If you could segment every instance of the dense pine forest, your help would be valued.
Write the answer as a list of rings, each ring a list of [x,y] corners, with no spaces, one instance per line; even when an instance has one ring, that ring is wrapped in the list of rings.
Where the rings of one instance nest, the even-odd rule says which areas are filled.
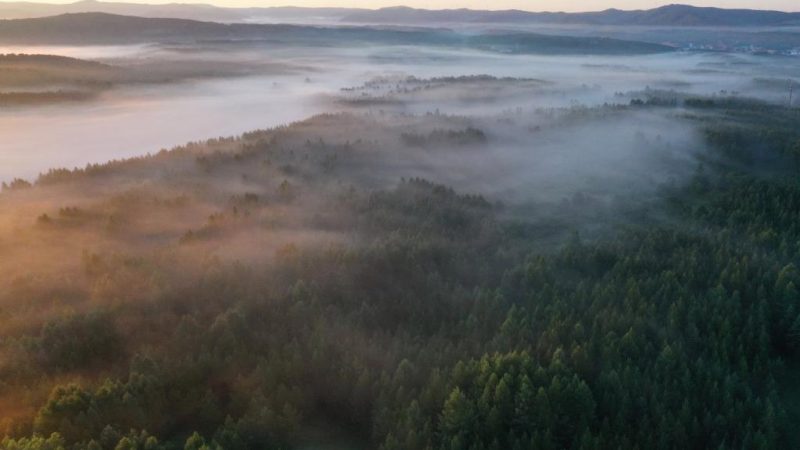
[[[311,449],[305,436],[337,430],[358,448],[394,450],[778,449],[800,446],[794,424],[800,417],[800,293],[800,109],[726,97],[674,99],[642,98],[628,104],[567,111],[568,119],[664,110],[695,128],[703,142],[685,179],[658,184],[654,195],[631,200],[576,221],[564,217],[586,212],[595,200],[589,192],[562,201],[559,214],[530,215],[492,195],[459,189],[422,176],[376,181],[371,168],[380,157],[365,150],[380,146],[371,123],[361,116],[329,115],[286,127],[182,147],[153,156],[71,171],[54,170],[31,183],[20,180],[4,186],[0,204],[19,215],[3,218],[0,248],[14,256],[4,266],[38,265],[40,272],[23,271],[3,282],[0,349],[1,448],[6,450],[73,449]],[[392,128],[396,141],[413,143],[422,154],[443,146],[468,153],[493,144],[493,134],[464,119],[437,117],[420,120],[449,123],[437,129]],[[275,233],[277,244],[259,244],[254,234]],[[244,247],[233,257],[225,257],[225,249]],[[223,256],[206,257],[210,245]]]

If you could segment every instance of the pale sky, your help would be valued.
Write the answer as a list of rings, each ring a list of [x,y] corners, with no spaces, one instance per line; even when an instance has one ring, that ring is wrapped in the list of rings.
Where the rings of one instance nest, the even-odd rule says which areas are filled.
[[[430,9],[462,8],[481,9],[517,9],[533,11],[595,11],[609,8],[628,9],[647,9],[670,3],[679,3],[700,6],[711,6],[727,8],[771,9],[787,11],[800,11],[800,0],[650,0],[576,0],[572,1],[560,0],[196,0],[115,0],[134,3],[210,3],[215,5],[232,7],[255,6],[267,7],[272,6],[326,6],[372,8],[402,5]],[[71,3],[75,0],[47,0],[42,3]],[[0,2],[18,1],[20,0],[0,0]]]

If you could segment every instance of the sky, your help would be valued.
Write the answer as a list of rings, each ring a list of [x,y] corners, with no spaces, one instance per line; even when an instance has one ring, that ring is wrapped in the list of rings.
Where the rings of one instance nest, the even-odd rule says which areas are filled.
[[[646,0],[481,0],[114,0],[136,3],[209,3],[221,6],[237,7],[248,6],[304,6],[313,7],[324,6],[374,8],[402,5],[421,8],[434,9],[460,8],[483,9],[517,9],[533,11],[595,11],[609,8],[628,9],[644,9],[656,7],[671,3],[691,4],[697,6],[711,6],[729,8],[771,9],[787,11],[800,11],[800,0]],[[42,3],[71,3],[75,0],[47,0]],[[19,1],[25,0],[0,0],[0,2]]]

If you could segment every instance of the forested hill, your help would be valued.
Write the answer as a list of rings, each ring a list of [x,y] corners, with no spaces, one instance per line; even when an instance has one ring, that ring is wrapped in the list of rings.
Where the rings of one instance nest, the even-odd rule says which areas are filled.
[[[399,147],[405,160],[430,161],[434,155],[453,162],[487,150],[493,139],[460,117],[323,115],[290,126],[182,147],[153,156],[44,174],[34,184],[19,179],[3,187],[0,206],[2,332],[0,362],[3,450],[101,449],[278,450],[297,448],[319,422],[344,431],[366,448],[387,450],[610,449],[780,449],[797,448],[800,286],[800,115],[796,109],[733,98],[659,98],[655,95],[620,105],[565,112],[564,121],[583,121],[609,116],[675,112],[696,126],[705,143],[686,182],[665,182],[653,202],[643,206],[627,196],[607,221],[635,217],[591,239],[574,233],[577,218],[606,204],[588,193],[557,203],[557,213],[538,209],[516,219],[499,202],[418,178],[390,179],[387,170],[397,175]],[[641,139],[642,151],[658,144]]]
[[[254,17],[266,17],[272,19],[295,19],[304,17],[319,17],[328,18],[332,22],[350,14],[364,10],[353,8],[324,7],[320,8],[286,7],[247,7],[243,8],[223,7],[202,3],[166,3],[156,4],[87,0],[81,0],[73,3],[55,3],[16,1],[0,2],[0,18],[15,19],[45,17],[71,13],[84,13],[91,12],[155,18],[172,18],[224,22],[243,22]]]
[[[800,12],[714,8],[675,4],[644,10],[610,10],[572,13],[558,12],[539,12],[515,10],[500,10],[496,11],[463,9],[431,10],[410,8],[401,6],[377,9],[341,8],[268,7],[260,8],[231,8],[200,4],[144,4],[85,0],[67,4],[55,4],[24,2],[0,2],[0,18],[28,18],[52,16],[69,13],[82,13],[93,12],[146,17],[175,18],[223,22],[246,22],[254,19],[272,22],[291,22],[304,23],[308,20],[318,20],[325,23],[347,22],[353,23],[414,24],[447,23],[522,23],[639,26],[716,26],[737,27],[760,26],[783,26],[800,24]]]
[[[647,10],[627,10],[610,9],[602,11],[579,13],[549,12],[532,12],[516,10],[492,11],[462,9],[450,10],[431,10],[402,7],[393,7],[376,10],[363,10],[344,17],[343,21],[363,23],[410,24],[439,23],[525,23],[624,26],[725,26],[729,27],[748,26],[781,26],[800,25],[800,12],[793,13],[776,11],[698,7],[686,5],[669,5]]]
[[[99,13],[81,13],[42,18],[0,21],[0,44],[45,44],[49,45],[84,44],[121,44],[167,42],[171,43],[207,41],[245,42],[256,41],[293,44],[326,45],[341,45],[357,43],[412,45],[419,44],[461,48],[470,48],[514,53],[575,54],[640,54],[666,52],[673,48],[657,44],[624,40],[586,37],[550,36],[528,33],[463,34],[448,30],[434,29],[399,30],[368,27],[319,27],[292,25],[226,24],[177,19],[131,17]]]

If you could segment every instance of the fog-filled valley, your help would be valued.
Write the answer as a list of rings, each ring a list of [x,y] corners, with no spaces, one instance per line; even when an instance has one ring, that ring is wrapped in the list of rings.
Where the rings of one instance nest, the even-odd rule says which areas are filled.
[[[603,55],[573,56],[533,55],[508,55],[471,51],[457,51],[434,46],[291,47],[233,44],[180,45],[151,44],[132,46],[101,47],[5,46],[1,50],[10,56],[0,58],[0,105],[0,124],[6,143],[0,151],[0,179],[7,181],[15,177],[29,178],[52,167],[71,167],[149,153],[191,141],[238,134],[260,128],[281,125],[324,112],[339,111],[425,113],[438,111],[449,114],[488,116],[570,107],[593,107],[604,104],[625,104],[648,89],[703,95],[734,95],[755,96],[773,102],[787,101],[789,83],[798,83],[793,59],[723,54],[664,54],[618,57]],[[409,77],[424,79],[484,75],[502,78],[532,79],[528,86],[499,81],[487,93],[476,86],[464,85],[398,96],[378,90],[374,80],[387,78],[386,89]],[[40,61],[50,53],[76,59]],[[49,130],[45,133],[29,133],[33,129]]]
[[[677,47],[649,31],[599,32],[611,14],[563,17],[548,30],[516,18],[503,24],[455,18],[446,30],[425,13],[412,13],[418,22],[376,26],[399,12],[325,9],[322,25],[247,23],[242,11],[173,6],[163,19],[109,15],[107,11],[49,17],[52,6],[21,6],[0,25],[0,449],[325,449],[438,450],[691,448],[736,449],[797,448],[800,437],[791,425],[800,419],[800,270],[800,58],[791,55],[794,16],[757,14],[758,29],[790,35],[780,51],[713,50]],[[719,29],[673,27],[663,33],[697,35],[711,42]],[[740,36],[760,33],[726,21],[727,32]],[[138,6],[107,4],[115,13],[137,11]],[[621,15],[645,23],[658,15]]]

